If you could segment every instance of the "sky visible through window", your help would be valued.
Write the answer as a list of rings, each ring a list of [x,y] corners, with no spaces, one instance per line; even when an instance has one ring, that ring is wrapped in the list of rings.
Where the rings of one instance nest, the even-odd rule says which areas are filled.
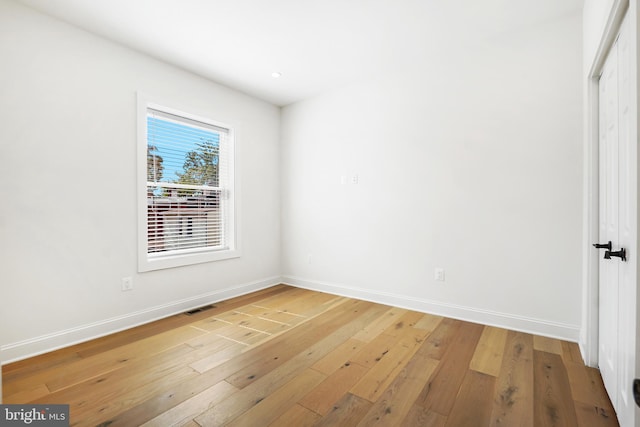
[[[178,182],[185,173],[186,162],[188,154],[201,152],[204,144],[217,150],[219,146],[220,136],[217,132],[199,127],[187,125],[149,115],[147,119],[148,170],[148,177],[149,181]],[[217,154],[211,161],[214,166],[219,162]]]

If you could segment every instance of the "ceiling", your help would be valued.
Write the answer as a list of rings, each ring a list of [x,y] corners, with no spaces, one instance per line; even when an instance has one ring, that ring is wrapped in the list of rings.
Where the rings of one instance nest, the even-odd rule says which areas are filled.
[[[425,65],[443,51],[469,48],[524,27],[528,28],[581,10],[584,0],[197,0],[19,0],[24,4],[96,34],[279,106],[287,105],[353,81],[420,65]],[[280,78],[272,78],[272,72],[282,73]]]

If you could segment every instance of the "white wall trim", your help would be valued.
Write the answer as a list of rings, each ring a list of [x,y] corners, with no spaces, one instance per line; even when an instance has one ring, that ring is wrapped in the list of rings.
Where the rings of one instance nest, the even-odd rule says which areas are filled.
[[[84,325],[1,346],[0,351],[2,355],[2,365],[6,364],[97,338],[148,323],[206,305],[236,297],[267,288],[281,283],[281,276],[275,276],[262,280],[235,286],[180,300],[123,315]]]
[[[292,276],[284,276],[282,279],[284,284],[359,299],[432,314],[493,326],[575,342],[578,342],[580,326],[511,314],[446,303],[391,293],[371,290],[342,285],[310,280]]]
[[[620,28],[625,15],[629,7],[629,0],[614,0],[614,4],[612,6],[600,39],[597,50],[589,71],[589,77],[594,77],[599,76],[604,66],[604,63],[612,46],[620,31]]]

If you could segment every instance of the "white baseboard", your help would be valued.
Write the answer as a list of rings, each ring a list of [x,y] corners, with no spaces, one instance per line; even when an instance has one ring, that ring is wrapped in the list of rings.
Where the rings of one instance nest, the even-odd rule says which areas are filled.
[[[120,316],[1,346],[0,351],[2,364],[6,364],[138,326],[192,309],[260,290],[282,283],[297,287],[360,299],[364,300],[457,319],[576,342],[579,342],[579,326],[474,308],[445,303],[395,294],[315,281],[292,276],[276,276],[262,280],[200,295]]]
[[[1,362],[5,364],[104,336],[113,333],[131,328],[199,307],[264,289],[281,283],[281,277],[277,276],[258,281],[211,292],[138,311],[125,315],[104,320],[21,341],[0,346]]]
[[[574,325],[510,314],[434,301],[395,294],[309,280],[291,276],[283,276],[283,283],[302,288],[350,297],[437,315],[493,326],[574,342],[578,342],[580,329],[579,325]]]

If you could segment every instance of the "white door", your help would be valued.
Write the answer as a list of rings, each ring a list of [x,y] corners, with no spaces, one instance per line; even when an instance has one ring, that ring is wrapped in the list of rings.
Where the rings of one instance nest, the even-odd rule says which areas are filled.
[[[614,248],[619,244],[619,227],[618,220],[619,214],[618,197],[619,191],[618,164],[618,60],[617,42],[611,50],[604,67],[599,86],[599,190],[599,244],[606,244],[611,241]],[[617,407],[618,333],[619,260],[615,258],[607,260],[601,255],[599,265],[599,367],[607,390],[614,406]]]
[[[636,207],[633,195],[637,190],[631,164],[636,152],[635,142],[631,137],[631,127],[634,122],[631,109],[630,55],[626,19],[605,63],[599,84],[599,232],[600,244],[612,243],[611,251],[603,249],[599,264],[599,365],[604,383],[622,426],[635,426],[635,405],[632,394],[632,385],[635,372],[635,348],[636,326],[635,254],[629,252],[633,247],[637,220],[634,214]],[[627,260],[617,256],[624,247]],[[608,251],[610,258],[604,256]]]

